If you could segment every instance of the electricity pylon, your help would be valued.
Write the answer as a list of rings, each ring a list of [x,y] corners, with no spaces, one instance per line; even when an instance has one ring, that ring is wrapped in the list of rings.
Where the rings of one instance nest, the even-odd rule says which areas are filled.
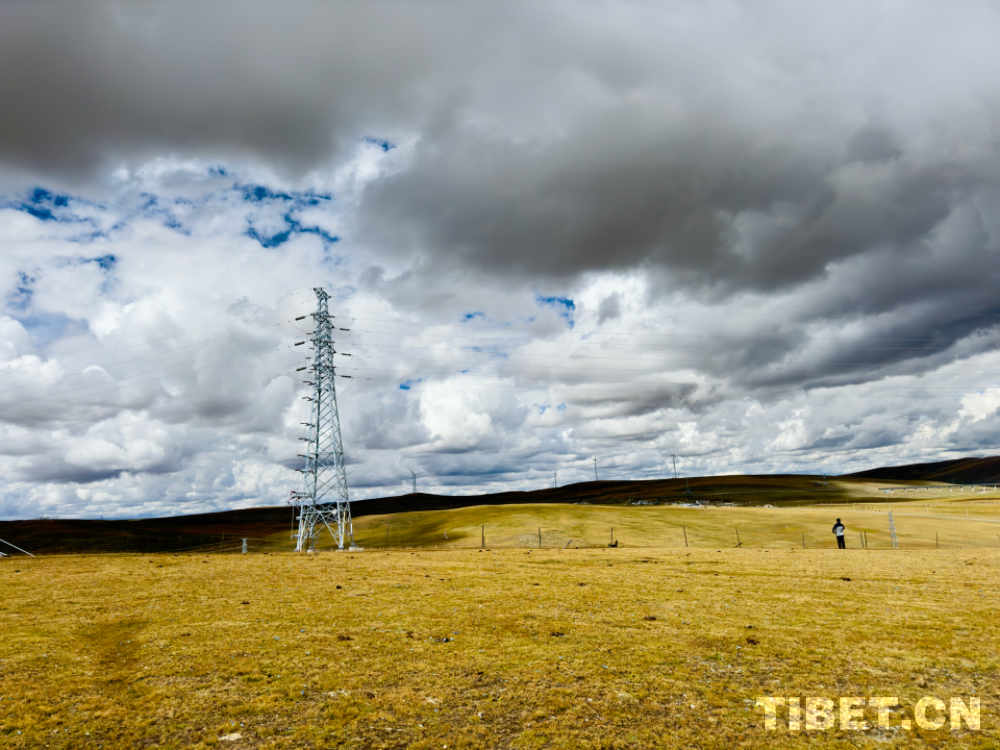
[[[413,494],[417,494],[417,485],[416,478],[424,474],[424,472],[416,473],[411,470],[409,470],[412,475],[412,490]]]
[[[306,459],[304,473],[305,487],[303,492],[293,492],[292,496],[299,506],[299,526],[296,551],[300,552],[314,549],[324,527],[329,530],[340,550],[346,545],[354,547],[352,522],[335,385],[335,371],[332,315],[328,312],[328,295],[323,288],[314,288],[317,299],[317,312],[313,314],[315,325],[311,340],[314,350],[313,364],[310,368],[314,381],[306,381],[313,386],[311,419],[309,425],[308,452],[300,455]]]

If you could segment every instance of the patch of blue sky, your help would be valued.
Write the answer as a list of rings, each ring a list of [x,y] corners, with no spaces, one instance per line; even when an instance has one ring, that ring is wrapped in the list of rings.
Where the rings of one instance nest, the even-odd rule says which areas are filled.
[[[269,234],[259,231],[251,222],[245,234],[259,242],[262,247],[270,249],[279,247],[285,243],[294,235],[313,234],[319,237],[327,247],[332,244],[339,242],[339,237],[318,226],[304,225],[294,218],[291,213],[286,213],[282,218],[286,226],[280,231]]]
[[[140,206],[140,211],[148,211],[158,206],[159,200],[158,196],[148,193],[143,192],[138,195],[138,197],[142,202]]]
[[[72,210],[71,203],[76,203],[90,205],[85,202],[68,195],[54,193],[42,187],[35,187],[22,199],[6,199],[0,198],[0,208],[8,208],[25,212],[41,221],[63,223],[78,223],[83,222],[95,224],[92,218],[78,215]]]
[[[555,407],[559,411],[565,411],[567,407],[566,403],[562,402]]]
[[[32,284],[37,280],[23,271],[19,271],[17,275],[18,279],[14,289],[9,292],[6,296],[6,304],[8,308],[13,311],[25,311],[30,306],[33,294]]]
[[[240,193],[244,201],[253,205],[280,207],[283,212],[281,219],[282,226],[265,230],[259,221],[248,219],[248,228],[245,234],[260,243],[262,247],[271,249],[279,247],[289,241],[294,235],[311,234],[318,236],[326,248],[339,241],[339,237],[328,230],[314,223],[303,221],[298,214],[309,208],[331,203],[334,197],[330,194],[307,191],[278,191],[259,184],[243,184],[235,183],[232,189]]]
[[[575,303],[573,299],[563,297],[536,295],[536,302],[539,306],[552,308],[566,321],[571,329],[574,325]]]
[[[279,191],[273,190],[263,185],[234,183],[233,189],[241,192],[245,201],[251,203],[271,203],[277,201],[291,203],[298,207],[315,206],[325,202],[329,202],[333,200],[332,194],[326,193],[318,193],[314,191]]]
[[[80,244],[88,244],[108,237],[108,233],[100,229],[96,229],[92,231],[65,237],[65,241]]]
[[[295,221],[295,231],[301,234],[315,234],[321,238],[324,242],[324,244],[330,244],[339,242],[339,237],[318,226],[304,226]]]
[[[90,263],[94,263],[105,272],[113,271],[118,261],[117,257],[111,253],[100,256],[92,257],[78,257],[62,258],[57,264],[61,266],[76,265],[85,265]]]
[[[138,195],[142,202],[138,210],[143,217],[161,221],[167,227],[183,234],[190,235],[190,230],[186,228],[174,212],[168,207],[163,205],[159,196],[145,192]]]
[[[465,313],[462,317],[462,321],[468,321],[473,320],[477,318],[484,320],[486,319],[485,313],[479,311],[475,311],[477,312]]]
[[[509,358],[509,353],[500,350],[494,347],[468,346],[463,348],[462,350],[482,354],[486,354],[493,358]]]
[[[522,318],[511,321],[503,322],[501,327],[509,328],[515,325],[522,325],[529,324],[533,322],[537,319],[537,316],[533,315],[525,318]]]
[[[364,140],[365,142],[376,146],[384,152],[387,152],[396,148],[397,145],[388,140],[374,137],[366,137]]]
[[[60,313],[34,313],[24,316],[13,316],[30,333],[37,349],[44,349],[47,345],[72,333],[82,333],[88,330],[86,321],[75,320]]]
[[[99,257],[87,259],[88,262],[96,262],[102,269],[109,270],[113,269],[118,260],[112,253]]]
[[[164,219],[164,225],[171,229],[178,231],[184,234],[191,234],[176,217],[169,213]]]
[[[410,390],[412,386],[419,384],[424,379],[409,379],[402,383],[398,386],[400,390]]]
[[[245,201],[254,203],[269,202],[277,200],[288,201],[295,201],[291,194],[272,190],[265,186],[256,184],[240,185],[236,184],[233,188],[242,190]]]
[[[38,204],[43,203],[51,203],[56,206],[60,207],[64,207],[68,206],[69,200],[69,196],[63,195],[55,195],[41,187],[35,187],[29,199],[32,203]]]
[[[91,231],[85,232],[79,234],[66,236],[64,239],[68,242],[72,242],[84,244],[110,238],[117,232],[124,230],[128,227],[128,221],[123,219],[115,222],[109,227],[105,229],[101,229],[98,221],[89,218],[88,221],[96,228]]]
[[[82,259],[82,263],[94,263],[101,268],[105,278],[100,286],[101,292],[105,294],[110,294],[114,285],[117,284],[117,279],[114,274],[115,267],[117,263],[117,257],[113,254],[106,254],[102,256]]]
[[[289,240],[292,231],[287,230],[273,234],[269,236],[261,234],[251,225],[246,232],[247,236],[259,242],[261,246],[267,249],[271,249],[279,247]]]

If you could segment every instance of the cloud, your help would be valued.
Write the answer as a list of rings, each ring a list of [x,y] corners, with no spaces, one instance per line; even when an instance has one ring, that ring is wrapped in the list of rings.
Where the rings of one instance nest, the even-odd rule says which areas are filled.
[[[358,499],[407,489],[411,471],[424,471],[421,488],[460,493],[531,487],[591,477],[595,451],[604,479],[670,475],[675,452],[685,473],[847,470],[986,450],[998,419],[994,405],[1000,246],[1000,174],[993,130],[1000,13],[991,4],[846,3],[819,9],[792,3],[531,3],[205,4],[94,2],[60,8],[7,3],[0,14],[0,243],[0,515],[148,515],[280,502],[296,487],[306,388],[296,368],[303,366],[313,286],[329,289],[338,321],[341,410],[352,490]]]

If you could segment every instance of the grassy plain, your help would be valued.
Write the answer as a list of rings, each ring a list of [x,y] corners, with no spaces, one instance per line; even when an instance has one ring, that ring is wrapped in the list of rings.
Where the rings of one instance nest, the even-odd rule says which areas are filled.
[[[440,512],[472,514],[452,548],[296,554],[98,555],[4,559],[0,565],[0,747],[7,748],[681,748],[930,747],[994,748],[1000,745],[1000,669],[997,577],[1000,545],[986,546],[993,517],[964,520],[957,504],[946,504],[933,522],[963,525],[954,535],[982,537],[977,547],[933,549],[926,543],[928,515],[917,503],[899,511],[900,550],[888,549],[874,527],[885,527],[886,514],[841,508],[721,509],[572,507],[551,526],[600,544],[612,520],[623,547],[474,549],[485,508]],[[896,728],[923,695],[982,698],[982,730],[890,730],[803,732],[765,731],[758,696],[898,696],[904,713],[893,715]],[[830,512],[836,510],[852,530],[868,518],[873,528],[869,549],[831,550]],[[542,519],[515,505],[492,519],[496,539],[513,541]],[[413,543],[444,534],[430,519],[395,520]],[[734,548],[727,534],[739,525],[757,539],[780,537],[769,546]],[[389,519],[374,517],[355,525],[358,536],[383,534]],[[667,535],[676,519],[688,522],[691,547]],[[807,526],[824,548],[795,546],[799,526]],[[654,540],[674,546],[635,547],[644,530]],[[441,516],[444,527],[455,530],[463,516]],[[991,503],[966,504],[985,514]]]
[[[922,490],[886,495],[855,482],[845,483],[838,502],[821,505],[795,506],[682,507],[677,505],[650,506],[538,504],[476,507],[361,517],[354,522],[355,540],[364,548],[479,548],[485,535],[486,544],[495,548],[528,547],[604,547],[614,539],[623,545],[635,547],[677,547],[686,544],[693,547],[764,547],[768,548],[836,546],[831,529],[837,517],[847,525],[847,546],[859,546],[864,531],[869,549],[892,547],[887,514],[892,510],[899,543],[906,548],[920,548],[984,546],[1000,549],[1000,493],[932,491]]]

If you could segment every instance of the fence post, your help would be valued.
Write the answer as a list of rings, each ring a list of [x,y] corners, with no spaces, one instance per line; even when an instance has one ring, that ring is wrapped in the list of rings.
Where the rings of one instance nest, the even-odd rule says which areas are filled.
[[[688,540],[686,531],[686,527],[682,527],[684,534],[685,547],[687,548],[689,546],[688,544]]]
[[[738,527],[735,528],[735,529],[738,542],[737,546],[741,546],[742,544],[739,533]]]
[[[542,535],[540,527],[538,530],[539,546],[539,550],[542,546]]]
[[[482,535],[481,548],[485,549],[485,525],[483,525],[482,528]]]
[[[802,534],[802,548],[805,548],[805,536],[806,535]]]

